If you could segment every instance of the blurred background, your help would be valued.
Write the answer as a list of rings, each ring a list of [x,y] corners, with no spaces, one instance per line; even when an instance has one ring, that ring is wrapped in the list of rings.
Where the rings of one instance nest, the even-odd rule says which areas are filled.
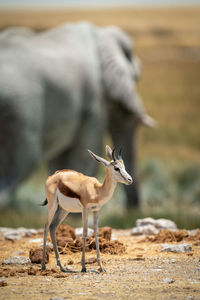
[[[12,26],[27,26],[32,28],[36,31],[42,31],[65,22],[89,21],[99,26],[115,25],[120,27],[130,35],[134,42],[136,54],[140,58],[142,65],[142,77],[138,84],[138,89],[147,111],[158,123],[155,129],[150,129],[143,127],[139,129],[138,152],[137,156],[140,182],[140,205],[127,213],[125,207],[125,197],[122,186],[119,186],[112,199],[102,210],[100,217],[100,225],[110,225],[116,228],[128,228],[134,226],[136,218],[149,216],[156,217],[164,217],[174,220],[180,228],[193,228],[200,227],[200,5],[200,1],[144,1],[70,1],[64,0],[54,1],[50,0],[36,1],[7,1],[0,0],[0,31]],[[46,208],[38,206],[44,199],[44,183],[48,174],[47,167],[44,164],[23,182],[17,192],[15,204],[6,209],[0,209],[0,226],[9,226],[42,227],[46,217]],[[66,222],[72,225],[79,225],[81,220],[70,216]],[[102,179],[104,172],[102,168],[99,172],[98,178]],[[111,140],[108,135],[106,142]]]

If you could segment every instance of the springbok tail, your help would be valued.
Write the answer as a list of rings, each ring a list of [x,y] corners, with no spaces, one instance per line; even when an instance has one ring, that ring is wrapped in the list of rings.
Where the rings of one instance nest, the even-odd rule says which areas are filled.
[[[45,201],[41,203],[40,206],[44,206],[48,204],[48,202],[47,198],[44,200]]]

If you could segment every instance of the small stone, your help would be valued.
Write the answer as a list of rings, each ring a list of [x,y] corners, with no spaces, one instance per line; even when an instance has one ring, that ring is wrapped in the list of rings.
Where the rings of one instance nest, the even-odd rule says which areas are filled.
[[[24,256],[14,256],[9,258],[8,258],[4,260],[3,260],[2,264],[4,265],[5,263],[5,265],[16,264],[23,265],[31,263],[30,259]]]
[[[0,287],[7,286],[8,285],[6,280],[5,276],[1,277],[0,278]]]
[[[174,283],[176,281],[174,279],[170,278],[165,278],[163,281],[163,283],[168,284]]]
[[[171,259],[171,263],[176,263],[176,259],[172,258],[174,259]]]
[[[35,239],[31,239],[30,238],[29,243],[42,243],[43,242],[43,238],[36,238]]]
[[[36,235],[37,234],[37,230],[33,229],[27,229],[25,232],[25,237],[30,237],[28,236]]]
[[[161,252],[169,252],[180,253],[184,253],[188,252],[192,250],[192,246],[190,244],[184,243],[182,244],[176,245],[164,244],[163,243]]]
[[[161,272],[163,270],[161,269],[163,268],[159,267],[152,270],[154,272]]]

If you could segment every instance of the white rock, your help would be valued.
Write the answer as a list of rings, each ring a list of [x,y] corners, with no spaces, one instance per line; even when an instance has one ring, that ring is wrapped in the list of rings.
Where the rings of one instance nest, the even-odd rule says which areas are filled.
[[[76,228],[75,231],[76,236],[78,237],[82,237],[83,232],[83,228],[81,226],[80,228]],[[88,228],[88,236],[91,236],[94,232],[95,231],[91,228]]]
[[[149,235],[156,234],[160,231],[154,226],[149,224],[149,225],[138,226],[133,228],[132,227],[131,234],[132,235]]]
[[[161,219],[155,219],[148,217],[149,218],[139,219],[136,221],[136,225],[137,227],[139,226],[152,225],[159,229],[172,229],[176,230],[177,228],[176,224],[172,221],[167,219],[159,218]]]
[[[2,286],[6,286],[7,284],[6,278],[7,277],[4,276],[0,277],[0,288]]]
[[[164,229],[177,230],[177,224],[176,226],[175,222],[172,221],[167,219],[164,219],[160,218],[162,219],[157,219],[155,225],[156,227],[160,229]]]
[[[31,239],[30,238],[29,243],[42,243],[43,242],[43,238],[36,238],[35,239]]]
[[[29,236],[37,234],[38,231],[34,229],[27,229],[23,227],[21,227],[14,229],[15,228],[0,227],[0,231],[3,235],[5,239],[10,240],[18,240],[22,238],[22,237]]]
[[[37,230],[33,229],[27,229],[25,233],[25,236],[28,237],[34,235],[35,235],[39,232]]]
[[[173,245],[168,244],[164,244],[163,243],[161,252],[167,252],[182,253],[188,252],[192,250],[192,246],[190,244],[184,243],[183,244]]]
[[[30,259],[24,256],[14,256],[12,257],[11,257],[7,259],[3,260],[2,264],[8,265],[13,264],[18,264],[22,265],[26,264],[31,263]]]
[[[176,281],[174,279],[170,278],[165,278],[163,281],[163,283],[168,284],[174,283]]]

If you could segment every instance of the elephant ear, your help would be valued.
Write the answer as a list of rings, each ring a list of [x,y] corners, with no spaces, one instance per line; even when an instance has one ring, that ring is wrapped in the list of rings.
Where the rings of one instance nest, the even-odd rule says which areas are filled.
[[[111,26],[113,27],[106,27],[102,29],[99,29],[99,43],[98,47],[102,70],[102,78],[104,86],[105,94],[108,101],[117,102],[124,109],[129,111],[132,115],[137,116],[140,120],[144,113],[144,109],[136,90],[135,84],[138,77],[140,73],[140,65],[136,58],[133,54],[133,45],[132,41],[128,35],[117,27]]]

